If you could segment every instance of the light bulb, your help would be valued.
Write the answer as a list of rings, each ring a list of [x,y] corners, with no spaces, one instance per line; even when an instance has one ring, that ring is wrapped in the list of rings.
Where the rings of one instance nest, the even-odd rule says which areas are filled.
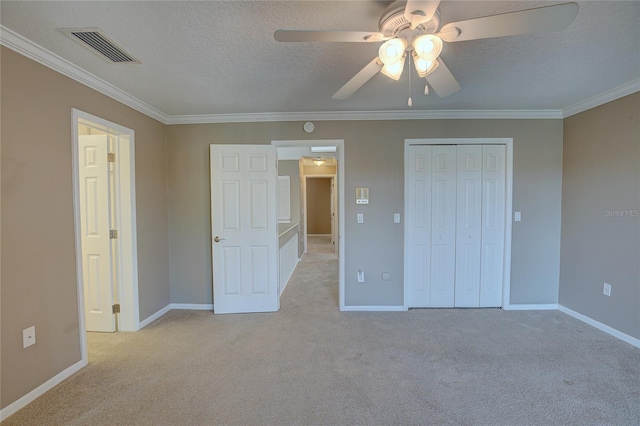
[[[418,56],[423,59],[427,61],[433,61],[440,55],[443,46],[442,41],[439,37],[430,34],[427,34],[416,37],[413,41],[413,46]]]
[[[381,73],[390,78],[394,80],[399,80],[402,74],[404,66],[404,56],[402,59],[390,65],[385,64],[381,70]]]
[[[414,49],[413,56],[415,68],[418,74],[422,78],[424,78],[434,70],[436,69],[439,63],[436,61],[428,61],[418,56]]]
[[[382,62],[386,65],[391,65],[399,61],[403,58],[406,48],[406,40],[402,38],[395,38],[390,40],[389,40],[382,44],[379,49],[379,57]]]

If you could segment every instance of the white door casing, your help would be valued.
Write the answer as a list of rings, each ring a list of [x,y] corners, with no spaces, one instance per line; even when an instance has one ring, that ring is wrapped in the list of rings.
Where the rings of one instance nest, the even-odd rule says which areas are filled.
[[[279,310],[278,283],[278,251],[277,208],[277,156],[275,147],[267,145],[214,145],[210,146],[211,182],[212,248],[213,263],[214,313],[272,312]]]
[[[110,206],[109,171],[107,159],[108,147],[108,137],[104,135],[90,135],[88,136],[79,136],[79,186],[81,202],[81,234],[84,293],[84,304],[86,327],[87,331],[115,332],[115,317],[112,311],[113,299],[110,228]]]

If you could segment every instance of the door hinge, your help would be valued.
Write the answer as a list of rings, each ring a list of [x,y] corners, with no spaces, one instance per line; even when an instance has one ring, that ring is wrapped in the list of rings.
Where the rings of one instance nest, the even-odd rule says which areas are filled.
[[[120,304],[116,303],[117,304],[112,305],[112,312],[113,314],[120,313]]]
[[[116,160],[116,154],[111,152],[108,152],[107,155],[107,161],[110,162],[115,162]]]
[[[110,239],[117,239],[118,237],[118,231],[115,229],[113,229],[109,231],[109,235]]]

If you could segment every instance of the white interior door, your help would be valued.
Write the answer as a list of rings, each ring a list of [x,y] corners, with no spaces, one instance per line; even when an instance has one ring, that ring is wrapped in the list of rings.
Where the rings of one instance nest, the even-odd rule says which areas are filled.
[[[455,307],[478,307],[480,299],[481,224],[482,200],[482,145],[458,145],[457,150],[457,195],[456,242]]]
[[[506,168],[505,149],[504,145],[483,145],[482,206],[483,210],[482,219],[482,227],[481,278],[479,307],[501,307],[503,282],[505,239]]]
[[[270,312],[279,310],[278,281],[277,178],[277,158],[276,147],[267,145],[210,145],[211,182],[212,247],[213,263],[214,313]]]
[[[455,260],[456,252],[455,248],[456,226],[456,169],[457,159],[455,146],[432,146],[432,220],[430,298],[430,307],[454,307],[455,286]]]
[[[109,171],[107,159],[108,145],[108,140],[106,135],[79,136],[79,186],[81,205],[81,236],[85,318],[87,331],[115,332],[115,316],[112,312],[113,298],[111,260],[111,242],[109,234],[109,214],[110,210],[109,179]]]
[[[407,254],[408,270],[408,295],[411,307],[430,307],[431,225],[431,188],[432,146],[410,146],[407,168],[407,199],[408,205],[406,217],[408,229],[407,237],[409,250]]]

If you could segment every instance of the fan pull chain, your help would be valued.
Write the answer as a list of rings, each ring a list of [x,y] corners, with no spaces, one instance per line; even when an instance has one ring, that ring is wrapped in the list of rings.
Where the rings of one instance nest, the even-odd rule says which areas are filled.
[[[409,57],[409,67],[408,71],[409,77],[409,89],[408,106],[410,108],[412,107],[411,88],[411,65],[412,67],[411,59],[412,59],[410,54]]]

